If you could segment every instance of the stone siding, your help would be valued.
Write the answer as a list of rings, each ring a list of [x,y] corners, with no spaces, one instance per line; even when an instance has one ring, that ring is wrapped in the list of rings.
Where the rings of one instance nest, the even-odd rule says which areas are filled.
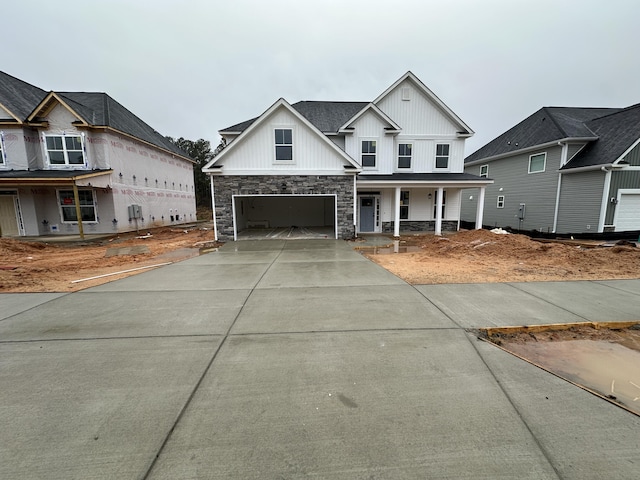
[[[234,237],[232,195],[282,195],[327,194],[336,195],[338,224],[337,228],[338,238],[349,239],[355,236],[353,201],[354,197],[352,176],[320,176],[312,175],[302,176],[244,175],[242,176],[217,176],[213,177],[218,238],[222,241],[232,241]]]
[[[435,221],[401,221],[400,226],[400,232],[435,232]],[[447,221],[443,220],[441,226],[443,231],[457,231],[458,227],[458,221]],[[394,233],[394,221],[390,222],[383,222],[382,227],[382,231],[385,233]]]

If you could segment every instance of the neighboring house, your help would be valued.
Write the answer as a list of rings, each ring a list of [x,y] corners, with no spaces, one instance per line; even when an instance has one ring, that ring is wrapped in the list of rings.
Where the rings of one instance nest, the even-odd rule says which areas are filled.
[[[484,225],[562,234],[640,231],[640,104],[625,108],[582,108],[544,107],[465,159],[465,172],[493,178],[496,182],[487,188],[484,198]],[[479,196],[476,190],[465,191],[461,218],[472,223]]]
[[[372,102],[340,102],[304,101],[291,105],[284,99],[278,100],[260,116],[219,131],[229,145],[202,170],[211,176],[217,239],[237,239],[239,233],[249,228],[327,227],[335,238],[352,238],[359,233],[389,232],[397,236],[402,231],[432,231],[439,235],[444,230],[458,230],[462,189],[470,187],[484,188],[492,181],[463,172],[464,143],[474,132],[416,77],[409,71]],[[481,222],[482,208],[477,213]]]
[[[0,71],[0,231],[2,236],[34,236],[54,234],[115,233],[196,220],[193,165],[195,161],[105,93],[65,92],[47,92]]]

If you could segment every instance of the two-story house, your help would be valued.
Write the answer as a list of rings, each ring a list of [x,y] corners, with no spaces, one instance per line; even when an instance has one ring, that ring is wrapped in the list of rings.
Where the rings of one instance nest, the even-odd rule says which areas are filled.
[[[169,141],[105,93],[69,92],[48,92],[0,71],[0,232],[2,236],[33,236],[56,234],[115,233],[196,220],[193,166],[195,162]]]
[[[302,101],[292,105],[281,98],[259,116],[219,131],[229,145],[202,170],[210,175],[217,239],[237,239],[242,232],[259,227],[268,232],[295,227],[320,231],[324,229],[331,238],[352,238],[360,233],[392,233],[396,236],[405,231],[431,231],[439,235],[444,230],[457,230],[459,226],[462,189],[476,187],[483,191],[492,180],[463,172],[464,143],[474,132],[411,72],[407,72],[372,102],[344,102]],[[482,203],[477,209],[478,223],[482,225]]]
[[[624,108],[544,107],[467,157],[465,161],[465,172],[493,178],[495,183],[488,187],[484,196],[484,225],[507,227],[528,231],[563,234],[585,234],[640,231],[640,104]],[[462,220],[472,222],[480,196],[477,190],[470,189],[463,196]]]

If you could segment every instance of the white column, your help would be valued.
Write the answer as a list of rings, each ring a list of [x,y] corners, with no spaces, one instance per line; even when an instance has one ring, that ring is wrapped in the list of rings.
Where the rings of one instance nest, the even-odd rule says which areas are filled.
[[[435,235],[440,236],[442,233],[442,211],[443,191],[443,187],[438,187],[437,191],[436,204],[436,218],[435,231]]]
[[[395,196],[394,227],[394,236],[399,238],[400,226],[400,204],[401,192],[400,187],[396,187],[395,192]]]
[[[212,215],[213,219],[214,237],[215,241],[218,241],[217,222],[216,217],[215,198],[214,189],[213,176],[209,174],[210,182],[210,186],[212,201],[211,199],[212,205],[212,209],[213,213]]]
[[[476,218],[475,229],[482,229],[483,219],[483,215],[485,195],[485,191],[486,187],[480,187],[480,189],[477,201],[477,207]]]

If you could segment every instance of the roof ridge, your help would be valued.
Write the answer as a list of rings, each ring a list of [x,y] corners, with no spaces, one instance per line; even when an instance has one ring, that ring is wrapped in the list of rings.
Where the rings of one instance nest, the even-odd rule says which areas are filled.
[[[621,108],[616,109],[615,107],[612,108],[617,110],[618,111],[611,112],[606,114],[599,117],[594,118],[588,121],[588,122],[592,122],[594,121],[603,119],[607,117],[615,115],[640,107],[640,103],[638,103],[627,107]]]
[[[556,127],[563,135],[565,137],[567,137],[567,132],[563,129],[555,118],[553,114],[549,109],[555,107],[542,107],[542,109],[551,119],[553,123]],[[584,125],[584,122],[580,122],[583,123]]]

